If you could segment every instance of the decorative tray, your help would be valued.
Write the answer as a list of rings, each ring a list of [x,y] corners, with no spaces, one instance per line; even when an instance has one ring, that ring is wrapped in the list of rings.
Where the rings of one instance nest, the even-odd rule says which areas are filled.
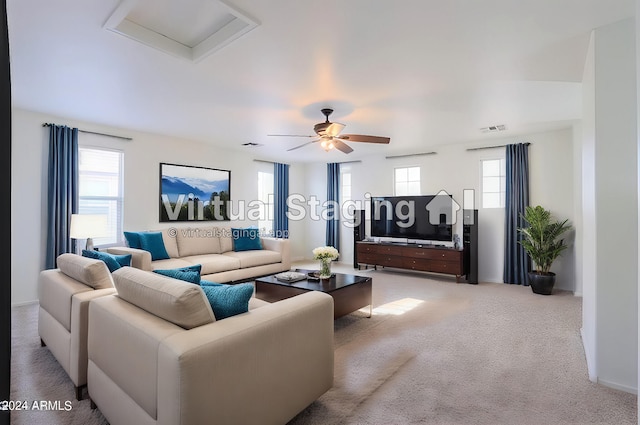
[[[295,272],[289,271],[291,272],[286,272],[280,273],[275,275],[275,278],[280,281],[291,283],[303,280],[307,278],[307,275],[303,273]]]

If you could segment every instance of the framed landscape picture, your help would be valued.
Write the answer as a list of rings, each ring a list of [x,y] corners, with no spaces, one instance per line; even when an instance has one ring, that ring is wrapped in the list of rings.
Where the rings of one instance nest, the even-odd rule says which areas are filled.
[[[160,163],[160,222],[185,221],[216,221],[229,220],[227,207],[230,200],[230,171],[210,168],[164,163]]]

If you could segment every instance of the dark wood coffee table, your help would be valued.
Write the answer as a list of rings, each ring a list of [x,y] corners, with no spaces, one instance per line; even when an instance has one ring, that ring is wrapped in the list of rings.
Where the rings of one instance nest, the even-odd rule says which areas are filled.
[[[291,283],[280,281],[273,275],[255,279],[256,297],[265,301],[274,302],[295,296],[310,291],[322,291],[332,296],[334,300],[334,319],[344,316],[369,305],[369,318],[372,313],[372,278],[345,274],[336,273],[332,278],[318,281],[303,280]],[[313,271],[298,269],[296,271],[306,274]]]

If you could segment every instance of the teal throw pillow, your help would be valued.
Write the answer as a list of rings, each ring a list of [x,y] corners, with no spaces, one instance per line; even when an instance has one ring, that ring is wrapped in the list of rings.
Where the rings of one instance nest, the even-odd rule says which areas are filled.
[[[130,266],[131,262],[132,254],[120,255],[114,255],[104,252],[92,250],[82,250],[82,256],[89,258],[97,259],[103,261],[107,266],[110,272],[113,272],[124,266]]]
[[[124,234],[127,244],[130,248],[141,249],[140,234],[142,232],[129,232],[125,231]]]
[[[173,269],[162,269],[152,270],[156,273],[176,279],[182,280],[188,282],[195,284],[201,284],[201,264],[196,265]]]
[[[202,279],[201,286],[211,305],[216,320],[219,320],[249,311],[249,302],[254,290],[253,284],[249,283],[245,283],[232,285],[221,284],[208,281]]]
[[[157,260],[168,259],[170,258],[166,250],[162,236],[162,232],[143,232],[139,234],[141,249],[145,250],[150,252],[153,261]]]
[[[241,228],[232,228],[233,250],[237,252],[241,251],[254,250],[259,250],[263,249],[262,244],[260,237],[259,229],[251,227],[243,229]]]
[[[117,255],[105,253],[105,254],[110,255],[119,263],[121,267],[130,266],[131,266],[132,256],[132,254],[129,254]]]

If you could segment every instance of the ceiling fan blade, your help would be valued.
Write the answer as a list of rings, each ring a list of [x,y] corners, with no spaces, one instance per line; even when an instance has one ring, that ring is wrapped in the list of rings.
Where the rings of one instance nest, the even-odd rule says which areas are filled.
[[[266,136],[275,137],[308,137],[306,138],[318,137],[315,135],[300,135],[282,134],[269,134]]]
[[[327,126],[324,133],[326,136],[330,136],[334,137],[336,136],[344,129],[345,125],[340,123],[331,123],[331,124]]]
[[[303,147],[308,145],[319,141],[321,139],[316,139],[295,147],[287,150],[288,151],[292,151]]]
[[[340,135],[341,140],[352,142],[363,142],[372,143],[387,144],[390,142],[390,138],[386,137],[374,136],[367,135],[351,134]]]
[[[354,150],[353,149],[341,140],[338,138],[333,138],[333,143],[335,148],[346,154],[350,153]]]

